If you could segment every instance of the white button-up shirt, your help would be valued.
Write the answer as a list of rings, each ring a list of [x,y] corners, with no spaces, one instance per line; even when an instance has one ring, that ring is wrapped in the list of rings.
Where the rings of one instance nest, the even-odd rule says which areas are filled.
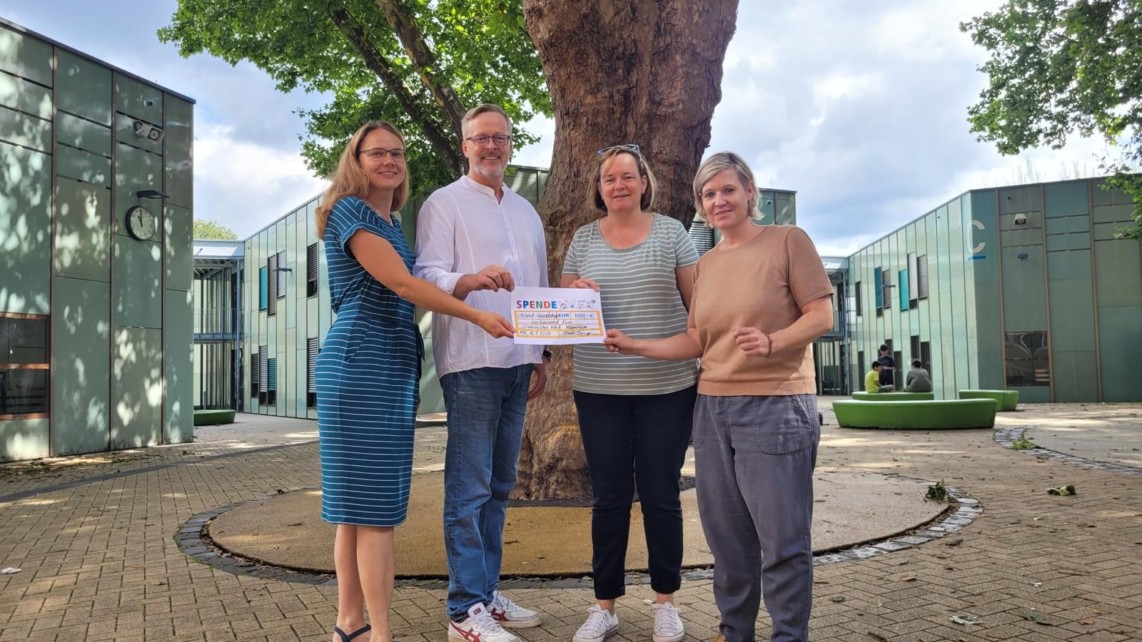
[[[494,190],[463,175],[459,180],[435,191],[421,207],[416,222],[417,230],[415,276],[427,280],[451,294],[462,275],[476,273],[490,264],[500,264],[512,274],[516,286],[546,287],[548,283],[546,247],[542,222],[531,203],[504,186],[502,200],[497,201]],[[511,338],[493,339],[478,326],[451,316],[434,313],[432,325],[433,354],[438,376],[483,367],[511,367],[542,361],[542,346],[516,345]],[[498,313],[511,321],[510,292],[501,289],[498,293],[485,290],[471,292],[464,300],[469,306]]]

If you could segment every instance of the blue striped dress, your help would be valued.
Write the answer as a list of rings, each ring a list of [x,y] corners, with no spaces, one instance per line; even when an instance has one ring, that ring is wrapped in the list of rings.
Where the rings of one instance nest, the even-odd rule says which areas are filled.
[[[415,413],[419,398],[419,378],[423,347],[412,305],[378,282],[356,260],[348,246],[349,239],[360,229],[383,237],[393,246],[411,271],[414,260],[398,221],[388,224],[357,197],[343,197],[331,208],[324,237],[332,308],[337,317],[326,336],[316,364],[317,402],[322,486],[322,518],[329,523],[374,526],[396,526],[405,520],[410,489]]]

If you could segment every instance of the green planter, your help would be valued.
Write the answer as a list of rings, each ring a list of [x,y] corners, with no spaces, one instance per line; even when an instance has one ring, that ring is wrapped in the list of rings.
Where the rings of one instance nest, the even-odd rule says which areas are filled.
[[[213,409],[209,410],[198,410],[194,411],[194,426],[230,424],[234,422],[235,418],[235,411],[228,409]]]
[[[909,429],[917,430],[993,428],[998,404],[993,398],[981,399],[916,401],[902,401],[894,403],[854,400],[839,400],[833,402],[832,407],[839,425],[846,428]]]
[[[851,397],[855,400],[883,402],[933,400],[935,394],[931,392],[908,392],[902,391],[898,392],[874,393],[859,391],[852,393]]]
[[[1015,390],[959,390],[958,395],[960,399],[976,399],[987,398],[994,399],[999,405],[999,411],[1016,411],[1019,397],[1019,391]]]

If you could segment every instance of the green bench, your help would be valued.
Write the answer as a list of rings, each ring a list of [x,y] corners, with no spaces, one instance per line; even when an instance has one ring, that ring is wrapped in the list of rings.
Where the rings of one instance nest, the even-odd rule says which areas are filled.
[[[910,429],[919,430],[993,428],[998,404],[993,398],[976,399],[900,401],[893,403],[857,400],[839,400],[833,402],[832,407],[839,426],[846,428]]]
[[[880,393],[872,393],[864,391],[852,392],[851,398],[855,400],[870,401],[905,401],[934,400],[934,392],[910,392],[904,391]]]
[[[193,422],[195,426],[228,424],[235,422],[235,411],[231,409],[209,409],[207,410],[195,410]]]
[[[1015,390],[990,390],[974,389],[972,390],[959,390],[958,395],[959,399],[976,399],[987,398],[994,399],[999,405],[999,411],[1016,411],[1019,397],[1019,391]]]

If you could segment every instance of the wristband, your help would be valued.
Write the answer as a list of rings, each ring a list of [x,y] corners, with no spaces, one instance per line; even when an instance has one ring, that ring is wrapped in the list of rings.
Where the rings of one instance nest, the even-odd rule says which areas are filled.
[[[766,337],[767,341],[767,351],[764,357],[769,358],[773,351],[773,344],[771,336],[767,333],[761,333]]]

